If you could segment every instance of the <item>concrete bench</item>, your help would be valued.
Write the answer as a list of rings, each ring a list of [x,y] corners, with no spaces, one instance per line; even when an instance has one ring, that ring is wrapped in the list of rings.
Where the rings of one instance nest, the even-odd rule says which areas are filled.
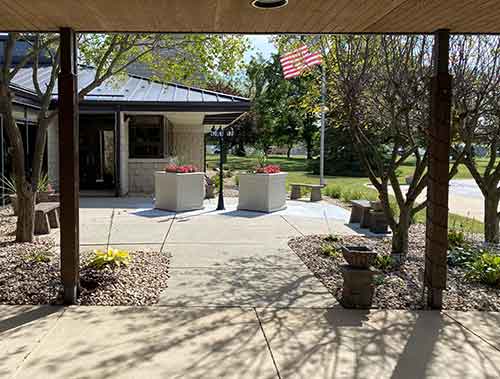
[[[290,197],[291,200],[299,199],[301,196],[301,189],[304,188],[308,188],[311,190],[311,194],[310,201],[313,202],[320,201],[322,198],[321,194],[321,190],[324,186],[323,185],[307,184],[296,183],[292,183],[291,185],[290,183],[291,188],[291,192]]]
[[[370,210],[369,213],[369,228],[371,232],[378,234],[384,234],[388,233],[388,221],[384,211]]]
[[[365,228],[369,227],[370,223],[370,210],[372,209],[370,201],[366,200],[350,200],[351,208],[351,214],[349,223],[359,223],[361,228]]]
[[[43,203],[39,203],[35,205],[35,234],[38,235],[45,234],[49,234],[52,228],[60,228],[59,215],[59,208],[60,206],[58,202],[45,202]]]

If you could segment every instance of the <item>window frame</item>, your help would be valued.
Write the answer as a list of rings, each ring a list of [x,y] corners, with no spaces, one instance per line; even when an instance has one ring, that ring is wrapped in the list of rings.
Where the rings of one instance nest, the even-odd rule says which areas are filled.
[[[163,115],[130,115],[128,125],[128,133],[129,139],[128,144],[129,150],[128,154],[130,159],[163,159],[165,156],[165,122]],[[137,154],[137,150],[142,146],[147,145],[147,143],[140,143],[138,149],[137,144],[138,140],[135,138],[136,134],[133,130],[139,128],[150,128],[148,129],[157,128],[160,130],[160,140],[158,143],[160,151],[158,155]],[[140,121],[141,118],[145,119],[146,118],[150,119],[155,118],[159,119],[157,124],[147,122],[145,123]]]

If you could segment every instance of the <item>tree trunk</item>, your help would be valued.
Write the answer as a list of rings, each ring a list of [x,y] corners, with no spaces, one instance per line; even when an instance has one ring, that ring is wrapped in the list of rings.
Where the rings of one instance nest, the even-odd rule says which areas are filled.
[[[17,211],[18,213],[16,235],[16,242],[33,242],[34,236],[35,206],[35,193],[31,185],[26,180],[20,185],[18,186],[17,197]],[[20,178],[16,178],[17,181]]]
[[[392,231],[393,232],[392,243],[392,251],[391,253],[396,262],[399,264],[403,263],[408,253],[409,237],[409,229],[411,218],[408,209],[402,209],[400,214],[398,223],[395,226]]]
[[[307,160],[311,160],[312,158],[312,146],[308,145],[306,147],[307,154],[306,152],[307,156]]]
[[[291,155],[291,153],[292,147],[288,147],[287,152],[287,159],[290,159]]]
[[[491,188],[485,195],[485,212],[484,216],[485,234],[485,241],[489,243],[493,243],[498,244],[500,241],[500,232],[499,228],[500,218],[498,214],[498,208],[500,197],[496,194],[497,188]]]

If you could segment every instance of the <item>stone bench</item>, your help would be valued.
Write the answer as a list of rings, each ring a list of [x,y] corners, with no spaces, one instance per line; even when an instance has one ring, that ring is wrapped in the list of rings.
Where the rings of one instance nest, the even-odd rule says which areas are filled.
[[[351,214],[350,218],[349,223],[359,223],[361,228],[365,228],[369,227],[370,219],[370,210],[372,209],[370,201],[366,200],[350,200],[351,208]]]
[[[359,223],[361,228],[369,228],[371,232],[379,234],[386,233],[388,232],[388,221],[383,210],[380,209],[380,206],[374,209],[371,202],[367,200],[353,200],[350,202],[351,206],[351,214],[349,223]]]
[[[290,199],[293,200],[299,199],[301,196],[301,189],[304,188],[309,188],[311,191],[310,201],[313,202],[319,201],[322,199],[321,190],[324,186],[322,185],[308,184],[296,183],[292,183],[291,185],[290,183],[291,189]]]
[[[52,228],[60,228],[59,215],[59,208],[60,206],[58,202],[43,202],[35,205],[35,235],[49,234]]]

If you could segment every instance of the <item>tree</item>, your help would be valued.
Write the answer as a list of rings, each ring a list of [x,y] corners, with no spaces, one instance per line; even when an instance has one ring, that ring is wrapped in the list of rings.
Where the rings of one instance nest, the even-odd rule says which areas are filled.
[[[40,177],[47,136],[47,129],[51,121],[57,114],[57,109],[51,108],[52,95],[59,71],[59,39],[57,34],[28,34],[10,33],[4,48],[5,63],[1,69],[0,86],[0,110],[5,116],[5,126],[14,156],[13,174],[15,179],[18,202],[18,215],[16,235],[16,241],[21,242],[33,241],[35,196]],[[239,64],[247,45],[242,37],[232,36],[198,35],[130,34],[80,34],[79,39],[79,62],[95,68],[95,77],[78,92],[80,100],[107,80],[116,79],[133,63],[140,62],[152,65],[161,75],[161,79],[184,78],[191,78],[195,69],[203,75],[197,77],[209,78],[216,75],[219,69],[229,73],[233,72]],[[27,172],[22,137],[13,117],[13,93],[11,87],[12,80],[23,67],[32,67],[32,74],[35,91],[41,106],[37,121],[37,132],[31,172]],[[52,65],[49,79],[45,88],[41,86],[38,75],[39,67],[38,54],[42,51],[50,56]],[[17,64],[12,64],[13,51],[18,40],[28,41],[31,47],[22,61]],[[159,60],[157,52],[162,50],[168,50],[174,52]]]
[[[500,214],[498,210],[500,198],[500,162],[499,158],[500,140],[500,38],[496,36],[482,36],[456,36],[452,38],[450,57],[451,71],[454,78],[453,99],[453,126],[457,136],[457,141],[454,145],[456,155],[462,154],[463,161],[484,196],[484,209],[485,241],[492,243],[500,243],[499,225],[500,221]],[[474,147],[480,145],[487,147],[490,155],[485,170],[480,170],[474,152]]]
[[[257,129],[257,136],[258,142],[265,150],[273,144],[287,147],[288,158],[294,145],[303,138],[308,148],[308,156],[312,156],[313,144],[316,136],[315,132],[314,111],[304,103],[304,98],[312,81],[308,75],[290,80],[284,80],[278,54],[274,54],[270,61],[252,60],[249,65],[248,76],[251,88],[259,89],[254,92],[254,99]]]
[[[329,90],[334,91],[337,107],[336,115],[340,118],[340,122],[351,131],[357,152],[372,184],[377,190],[392,232],[392,253],[397,260],[403,261],[408,251],[408,235],[410,223],[414,215],[425,207],[425,203],[416,205],[415,200],[426,186],[427,179],[426,170],[427,162],[426,135],[425,131],[428,124],[428,81],[430,73],[431,40],[424,36],[334,36],[321,42],[327,45],[328,55],[326,59],[328,65],[334,66],[330,69],[335,86]],[[403,194],[398,177],[398,168],[410,159],[415,160],[415,170],[407,193]],[[395,201],[392,208],[389,186],[394,193]]]
[[[315,148],[318,144],[319,134],[318,130],[319,128],[317,121],[317,116],[314,112],[309,112],[305,114],[302,124],[301,138],[305,145],[306,149],[306,158],[311,161],[315,152]]]

